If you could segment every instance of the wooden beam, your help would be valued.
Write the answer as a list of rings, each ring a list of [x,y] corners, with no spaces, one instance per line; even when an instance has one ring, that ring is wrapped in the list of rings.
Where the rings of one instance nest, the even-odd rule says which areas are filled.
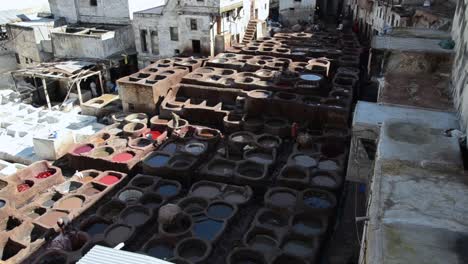
[[[47,103],[49,109],[50,111],[52,107],[51,106],[50,98],[49,97],[47,87],[46,80],[43,78],[42,77],[42,82],[44,90]]]
[[[99,81],[101,89],[101,93],[102,95],[105,94],[104,86],[103,81],[102,75],[100,71],[98,72],[99,76]]]
[[[78,80],[77,85],[77,90],[80,103],[80,107],[83,103],[82,95],[81,91],[81,88],[80,83],[81,85],[81,80],[82,79]]]

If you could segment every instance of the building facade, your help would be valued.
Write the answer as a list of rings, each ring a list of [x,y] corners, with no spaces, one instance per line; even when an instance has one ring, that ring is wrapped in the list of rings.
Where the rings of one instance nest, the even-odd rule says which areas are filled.
[[[279,0],[279,9],[280,21],[286,25],[294,25],[300,21],[304,21],[313,22],[316,5],[316,0]]]
[[[153,7],[157,1],[151,0],[82,0],[78,1],[74,0],[49,0],[51,12],[57,17],[65,17],[68,23],[76,23],[109,24],[130,24],[131,18],[134,11]]]
[[[457,6],[454,19],[452,31],[452,37],[456,44],[455,47],[455,55],[451,79],[451,86],[452,94],[455,105],[460,115],[461,125],[462,129],[466,132],[468,124],[468,89],[467,91],[468,83],[468,29],[466,26],[468,22],[468,0],[460,0]]]
[[[159,59],[175,56],[181,54],[189,54],[198,56],[211,55],[222,51],[233,44],[241,42],[249,22],[255,24],[257,36],[263,36],[266,32],[266,20],[269,13],[269,0],[169,0],[162,5],[134,13],[133,26],[136,47],[138,54],[139,68],[144,67]]]
[[[390,31],[394,28],[405,28],[409,27],[418,28],[423,28],[450,31],[453,15],[455,10],[456,0],[434,0],[430,1],[430,6],[425,6],[426,0],[385,0],[379,1],[357,0],[347,0],[344,9],[348,14],[352,16],[354,23],[357,23],[361,36],[371,38],[373,35],[384,34]]]
[[[45,18],[41,18],[29,21],[7,24],[7,30],[9,37],[8,37],[11,42],[11,47],[15,54],[17,66],[20,68],[28,67],[53,58],[53,52],[51,38],[51,32],[55,25],[55,21],[53,19]]]

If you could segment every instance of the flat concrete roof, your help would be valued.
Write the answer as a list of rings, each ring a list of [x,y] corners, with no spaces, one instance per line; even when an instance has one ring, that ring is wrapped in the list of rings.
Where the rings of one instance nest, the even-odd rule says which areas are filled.
[[[366,224],[364,247],[365,251],[361,257],[365,259],[365,263],[394,264],[401,263],[446,263],[457,264],[468,263],[468,254],[466,250],[468,243],[468,187],[468,178],[464,175],[458,138],[447,137],[443,134],[443,130],[431,128],[427,123],[410,122],[394,120],[388,120],[383,123],[378,147],[373,179],[370,191],[371,195],[368,213],[369,220]]]
[[[429,124],[431,128],[444,129],[459,129],[459,121],[456,112],[450,112],[436,111],[424,109],[390,105],[362,101],[358,101],[355,108],[353,123],[353,128],[357,125],[376,126],[382,125],[386,120],[393,119],[397,119],[403,121],[425,123]]]
[[[380,50],[401,51],[415,52],[438,53],[443,53],[450,54],[454,53],[454,50],[450,50],[444,49],[439,45],[442,39],[436,39],[412,37],[399,37],[391,36],[385,35],[387,36],[376,36],[372,39],[371,48]]]

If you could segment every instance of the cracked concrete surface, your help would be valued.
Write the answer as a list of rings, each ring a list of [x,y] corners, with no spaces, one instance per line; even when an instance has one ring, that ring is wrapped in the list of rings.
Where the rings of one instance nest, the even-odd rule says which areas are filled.
[[[393,120],[389,120],[383,124],[378,148],[373,181],[371,189],[372,195],[368,212],[370,219],[366,227],[365,257],[366,263],[467,263],[468,257],[465,249],[468,239],[468,180],[464,174],[459,146],[456,138],[445,137],[440,130],[430,128],[426,123],[407,123]]]

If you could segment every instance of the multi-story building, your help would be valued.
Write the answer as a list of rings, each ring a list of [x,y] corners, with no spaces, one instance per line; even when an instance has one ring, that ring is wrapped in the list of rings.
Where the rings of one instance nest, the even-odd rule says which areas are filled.
[[[159,6],[133,13],[133,28],[135,35],[136,48],[138,52],[139,67],[141,68],[161,58],[171,57],[180,54],[205,55],[212,55],[222,51],[233,44],[259,37],[266,34],[266,20],[269,13],[269,0],[168,0]]]
[[[380,34],[384,34],[394,28],[405,27],[424,28],[449,31],[450,30],[453,17],[455,10],[456,0],[365,0],[347,0],[345,10],[352,15],[354,22],[358,24],[361,36],[369,38],[374,35]]]

